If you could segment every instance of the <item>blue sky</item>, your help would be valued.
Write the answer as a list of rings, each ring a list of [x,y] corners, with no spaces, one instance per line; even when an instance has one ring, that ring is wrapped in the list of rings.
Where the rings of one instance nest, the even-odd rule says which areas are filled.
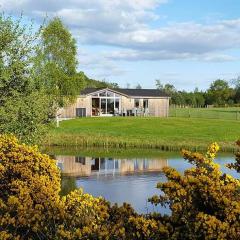
[[[198,1],[186,0],[67,0],[0,0],[1,9],[9,14],[18,15],[22,12],[28,17],[34,19],[36,23],[41,22],[46,13],[50,18],[59,15],[77,40],[78,48],[79,70],[83,71],[89,76],[93,78],[116,82],[123,88],[129,83],[133,88],[139,83],[145,88],[155,88],[155,78],[164,83],[172,83],[179,89],[191,90],[195,88],[206,89],[212,81],[218,78],[229,80],[240,75],[240,0],[204,0]]]

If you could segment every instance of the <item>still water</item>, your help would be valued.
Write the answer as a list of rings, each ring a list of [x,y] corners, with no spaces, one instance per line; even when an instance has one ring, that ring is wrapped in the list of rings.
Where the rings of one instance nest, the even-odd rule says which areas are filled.
[[[87,155],[80,152],[74,155],[56,155],[54,156],[57,161],[57,164],[61,170],[63,175],[62,182],[62,190],[63,195],[76,188],[83,188],[85,192],[89,193],[95,196],[102,196],[113,203],[119,203],[128,202],[134,207],[137,212],[144,213],[160,210],[147,202],[147,199],[155,194],[159,194],[160,192],[156,187],[156,183],[166,181],[166,179],[162,171],[163,167],[168,166],[173,167],[182,173],[187,168],[193,166],[187,162],[178,154],[166,156],[166,154],[159,153],[159,156],[149,157],[135,157],[100,157]],[[234,155],[221,155],[217,157],[216,162],[220,165],[223,172],[230,173],[237,178],[237,174],[234,170],[230,170],[225,167],[226,164],[234,161]],[[161,209],[162,212],[168,213],[169,209]]]

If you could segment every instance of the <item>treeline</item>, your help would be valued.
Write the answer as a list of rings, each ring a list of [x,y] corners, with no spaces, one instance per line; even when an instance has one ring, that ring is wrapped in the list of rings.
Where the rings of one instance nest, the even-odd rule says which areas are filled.
[[[116,83],[108,82],[104,80],[100,80],[92,79],[86,76],[84,72],[80,72],[78,73],[79,75],[83,81],[83,87],[86,88],[106,88],[104,87],[113,88],[119,88],[119,85]]]
[[[231,81],[231,83],[225,80],[219,79],[212,82],[209,88],[205,91],[200,91],[196,88],[193,92],[182,91],[178,91],[173,84],[167,84],[163,85],[159,80],[156,80],[156,87],[161,90],[167,93],[171,98],[171,105],[183,106],[202,107],[209,105],[220,106],[236,106],[240,104],[240,76],[238,78]]]

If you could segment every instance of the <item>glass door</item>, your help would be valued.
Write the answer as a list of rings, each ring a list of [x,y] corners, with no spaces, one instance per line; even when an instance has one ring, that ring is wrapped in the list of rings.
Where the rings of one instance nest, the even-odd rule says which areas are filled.
[[[98,98],[92,98],[92,116],[99,116],[100,114],[100,99]]]
[[[107,114],[109,114],[113,115],[114,113],[114,98],[110,98],[108,99],[107,100]]]
[[[107,102],[105,98],[100,98],[101,106],[101,114],[106,114],[107,112],[106,106],[106,102]]]

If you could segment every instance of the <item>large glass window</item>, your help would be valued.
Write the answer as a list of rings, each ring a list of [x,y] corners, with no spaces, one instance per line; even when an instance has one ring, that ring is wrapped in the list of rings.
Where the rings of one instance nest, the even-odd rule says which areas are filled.
[[[93,116],[97,116],[103,114],[111,114],[109,115],[119,114],[120,112],[120,95],[115,94],[114,92],[108,91],[102,91],[98,93],[98,97],[95,97],[96,95],[96,93],[92,94],[92,114]]]
[[[99,96],[106,96],[106,91],[99,93]]]
[[[107,91],[107,94],[105,94],[109,97],[114,97],[114,93],[112,92]]]

